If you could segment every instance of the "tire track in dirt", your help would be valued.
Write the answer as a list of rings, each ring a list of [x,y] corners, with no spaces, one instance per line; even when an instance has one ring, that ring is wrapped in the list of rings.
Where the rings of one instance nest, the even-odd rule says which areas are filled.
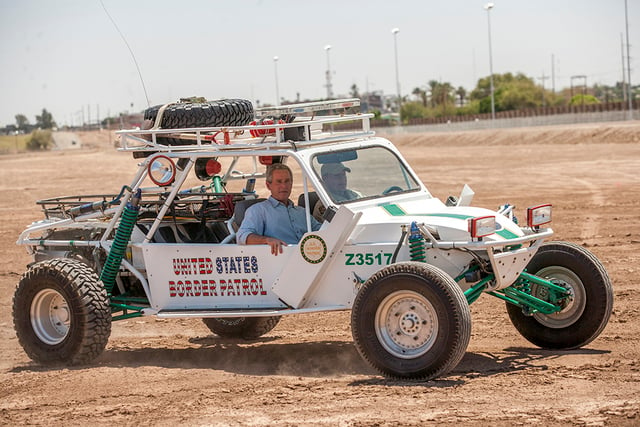
[[[623,182],[634,181],[640,181],[636,174],[618,170],[610,169],[606,171],[606,177],[598,177],[599,182],[597,184],[595,179],[578,178],[574,176],[565,175],[565,177],[585,188],[590,192],[590,205],[587,214],[587,220],[582,223],[580,234],[580,238],[585,240],[596,239],[601,225],[607,223],[602,214],[602,208],[612,201],[608,198],[618,194],[615,188],[611,190],[611,186],[616,187],[619,177]]]
[[[586,240],[595,239],[597,235],[601,221],[601,214],[597,213],[600,211],[595,209],[590,211],[590,214],[587,221],[583,221],[580,233],[580,238]],[[592,205],[595,207],[601,207],[605,202],[606,198],[604,192],[595,184],[589,180],[573,177],[572,180],[587,188],[591,193],[590,197]]]

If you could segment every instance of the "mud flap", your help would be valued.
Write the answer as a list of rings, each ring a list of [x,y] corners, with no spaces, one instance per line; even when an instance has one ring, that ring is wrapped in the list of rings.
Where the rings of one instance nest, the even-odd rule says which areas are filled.
[[[336,213],[329,225],[319,231],[305,234],[301,240],[296,253],[292,255],[289,265],[275,281],[272,290],[282,301],[294,308],[304,308],[310,297],[318,286],[322,283],[323,279],[335,261],[337,254],[351,234],[362,213],[353,212],[345,206],[341,206]]]

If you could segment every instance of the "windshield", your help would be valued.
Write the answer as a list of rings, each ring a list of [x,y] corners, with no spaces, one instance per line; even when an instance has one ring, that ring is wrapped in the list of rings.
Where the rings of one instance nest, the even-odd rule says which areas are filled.
[[[315,155],[312,164],[316,175],[320,177],[323,185],[333,202],[339,204],[369,198],[381,197],[393,193],[419,190],[420,187],[418,183],[395,154],[384,147],[370,147],[356,150],[348,150]]]

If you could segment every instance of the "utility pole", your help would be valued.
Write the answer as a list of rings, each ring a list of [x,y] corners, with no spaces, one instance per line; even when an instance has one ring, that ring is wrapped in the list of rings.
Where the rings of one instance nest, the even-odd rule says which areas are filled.
[[[552,93],[555,94],[555,61],[554,54],[552,54],[551,57],[551,69],[552,89]]]
[[[542,107],[545,107],[545,98],[544,94],[545,88],[545,80],[549,78],[549,76],[545,76],[544,72],[543,70],[542,76],[537,78],[542,81]]]
[[[622,70],[622,87],[623,103],[626,103],[627,99],[626,75],[625,66],[624,44],[623,38],[623,35],[624,34],[620,33],[621,48]]]

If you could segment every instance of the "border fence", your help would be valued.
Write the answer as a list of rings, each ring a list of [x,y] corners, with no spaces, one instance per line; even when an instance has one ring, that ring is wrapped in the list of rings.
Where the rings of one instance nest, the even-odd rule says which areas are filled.
[[[635,120],[640,120],[639,102],[635,100],[631,113],[627,108],[627,103],[620,102],[595,104],[566,107],[549,107],[532,109],[497,112],[495,120],[491,120],[491,114],[483,114],[416,119],[410,119],[406,125],[398,126],[396,121],[387,119],[377,119],[371,120],[371,127],[380,129],[384,128],[384,132],[390,134],[408,132],[438,132],[517,127],[543,126]]]

